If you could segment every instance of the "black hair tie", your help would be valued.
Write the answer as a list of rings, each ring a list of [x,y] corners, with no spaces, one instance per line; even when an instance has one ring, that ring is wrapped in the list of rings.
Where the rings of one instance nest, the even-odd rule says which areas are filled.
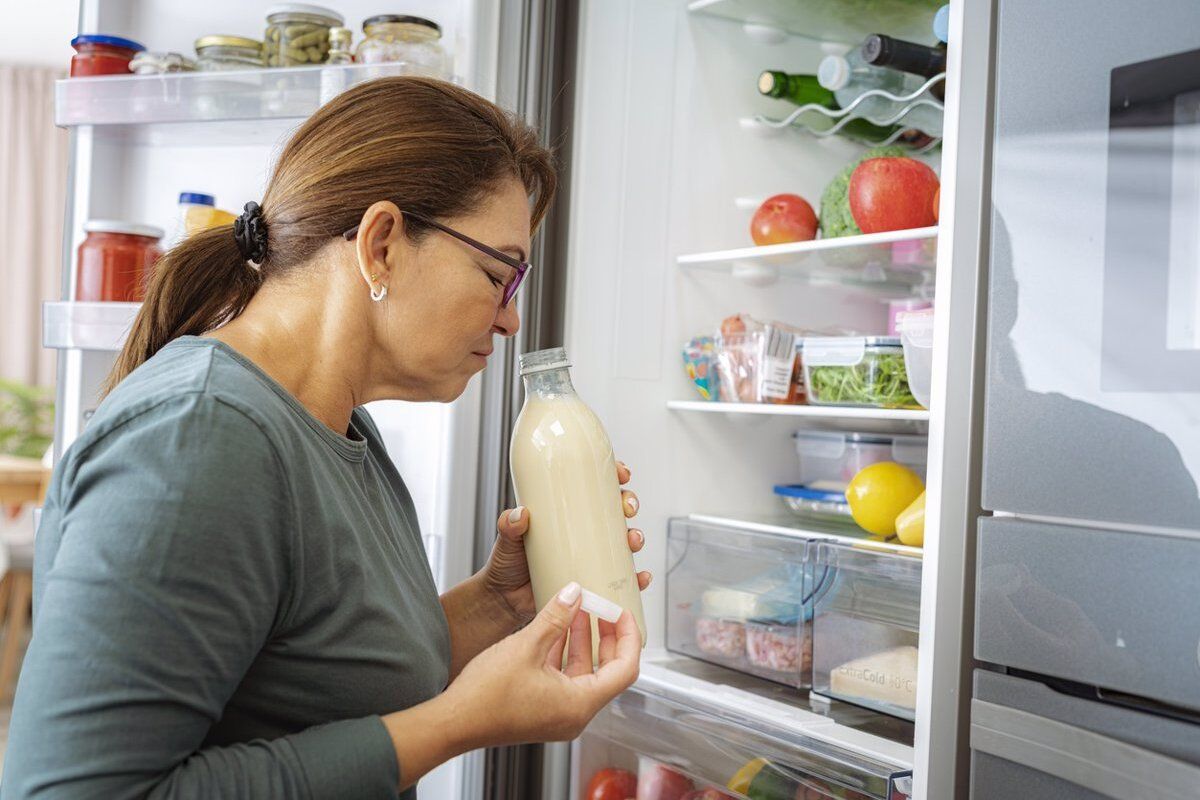
[[[233,225],[233,233],[241,255],[247,260],[256,264],[262,264],[267,254],[268,244],[267,228],[262,209],[256,202],[251,201],[245,204],[243,213],[236,219]]]

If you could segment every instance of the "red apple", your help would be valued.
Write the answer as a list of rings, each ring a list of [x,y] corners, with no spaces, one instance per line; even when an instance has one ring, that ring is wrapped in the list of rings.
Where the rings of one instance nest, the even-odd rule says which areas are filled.
[[[935,221],[940,221],[940,184],[939,187],[934,194],[932,209],[933,215]]]
[[[589,782],[582,800],[627,800],[635,796],[637,789],[637,778],[632,772],[614,768],[605,768],[596,772]]]
[[[637,787],[636,800],[680,800],[694,789],[694,783],[684,775],[670,768],[660,764],[650,764],[639,770]]]
[[[818,225],[817,217],[810,204],[800,196],[793,194],[780,194],[768,198],[756,211],[752,219],[750,231],[752,238],[756,245],[777,244],[811,240],[815,238]]]
[[[848,193],[850,209],[855,222],[864,233],[871,233],[925,227],[935,224],[936,219],[933,213],[933,197],[940,185],[936,173],[927,165],[914,159],[903,157],[885,157],[865,160],[852,173]]]

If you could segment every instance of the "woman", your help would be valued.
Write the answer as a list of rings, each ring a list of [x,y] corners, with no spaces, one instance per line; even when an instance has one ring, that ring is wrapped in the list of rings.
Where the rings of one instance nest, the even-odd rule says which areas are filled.
[[[579,612],[579,585],[570,584],[536,617],[521,540],[529,517],[521,508],[500,517],[500,537],[485,569],[439,598],[424,554],[412,502],[362,404],[374,400],[451,401],[485,365],[495,335],[512,336],[520,325],[512,299],[526,267],[530,236],[551,201],[556,182],[550,156],[530,129],[468,91],[433,80],[394,78],[363,84],[325,106],[299,128],[280,157],[260,207],[251,203],[236,224],[195,235],[163,257],[110,383],[115,386],[56,471],[37,540],[34,632],[16,697],[4,777],[4,797],[413,798],[415,782],[434,766],[470,749],[497,744],[570,739],[637,675],[641,638],[628,611],[615,626],[600,622],[599,667],[593,672],[588,618]],[[627,517],[636,512],[637,498],[625,492]],[[639,550],[644,537],[631,530],[630,547]]]

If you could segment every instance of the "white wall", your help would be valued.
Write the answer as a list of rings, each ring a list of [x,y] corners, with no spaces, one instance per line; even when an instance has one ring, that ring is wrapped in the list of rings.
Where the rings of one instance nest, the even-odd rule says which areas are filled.
[[[0,59],[7,63],[59,66],[67,70],[73,51],[68,42],[77,34],[78,0],[39,0],[35,3],[5,3],[4,25],[0,27]]]

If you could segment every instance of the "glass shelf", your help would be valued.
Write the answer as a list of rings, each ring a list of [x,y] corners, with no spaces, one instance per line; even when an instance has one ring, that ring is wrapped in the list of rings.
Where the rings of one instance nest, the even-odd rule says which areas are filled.
[[[783,277],[802,277],[813,283],[826,283],[871,289],[884,293],[931,293],[936,259],[937,226],[925,228],[895,231],[681,255],[676,258],[680,268],[728,271],[736,278],[753,285],[768,285]]]
[[[375,64],[178,73],[62,79],[55,83],[55,120],[58,127],[95,126],[100,136],[157,144],[196,144],[215,145],[272,142],[337,94],[358,83],[380,77],[404,74],[403,64]]]
[[[121,349],[140,308],[141,303],[105,302],[48,302],[43,304],[43,346],[52,349],[73,349],[107,351],[117,351]]]
[[[688,7],[690,12],[736,21],[746,26],[748,35],[764,38],[763,29],[824,41],[858,45],[868,34],[881,33],[907,40],[931,45],[935,43],[932,27],[933,16],[946,0],[692,0]]]
[[[822,427],[867,432],[918,432],[926,426],[930,418],[930,412],[926,410],[884,409],[853,407],[743,403],[729,403],[706,401],[668,401],[667,406],[671,411],[728,415],[732,419],[746,418],[785,417],[795,422],[811,422]]]
[[[865,532],[852,527],[833,524],[823,524],[818,521],[801,521],[795,517],[775,516],[765,516],[748,519],[723,517],[718,515],[691,513],[687,518],[692,521],[741,531],[789,536],[809,540],[825,540],[860,549],[919,557],[923,555],[922,548],[903,545],[898,542],[880,542]]]

